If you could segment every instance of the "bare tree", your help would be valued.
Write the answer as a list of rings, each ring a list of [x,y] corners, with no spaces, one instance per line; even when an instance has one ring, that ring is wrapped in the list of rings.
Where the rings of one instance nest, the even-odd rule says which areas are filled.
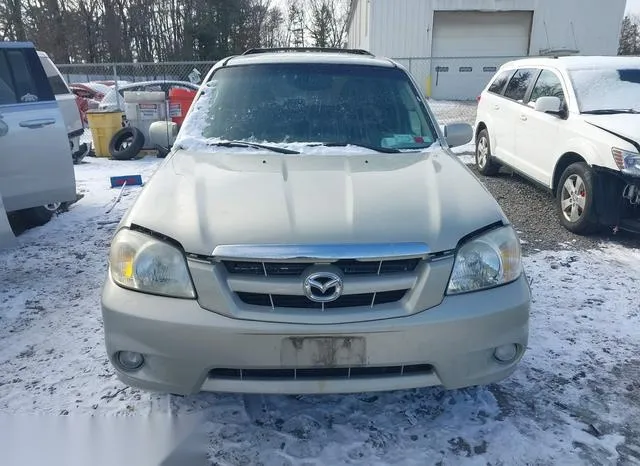
[[[347,0],[307,0],[307,10],[309,13],[309,19],[306,26],[315,46],[322,47],[343,48],[346,44],[346,40],[348,9],[349,6]]]
[[[115,62],[183,60],[216,60],[254,47],[301,46],[310,43],[325,47],[342,46],[345,40],[346,0],[291,0],[285,11],[271,0],[0,0],[0,40],[30,40],[40,49],[48,52],[56,62]]]

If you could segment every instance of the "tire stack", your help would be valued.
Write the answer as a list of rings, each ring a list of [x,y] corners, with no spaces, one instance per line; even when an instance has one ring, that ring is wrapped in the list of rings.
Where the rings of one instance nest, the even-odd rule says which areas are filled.
[[[109,151],[113,159],[118,160],[130,160],[136,157],[144,147],[145,139],[144,135],[137,127],[127,126],[118,131],[112,138],[109,145]]]

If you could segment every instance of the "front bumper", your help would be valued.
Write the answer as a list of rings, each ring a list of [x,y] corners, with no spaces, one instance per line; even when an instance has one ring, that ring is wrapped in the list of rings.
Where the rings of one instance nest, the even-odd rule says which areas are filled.
[[[122,289],[108,277],[103,289],[102,304],[106,349],[113,364],[117,351],[134,351],[144,354],[145,364],[136,372],[124,372],[114,363],[118,377],[126,384],[150,390],[184,395],[204,391],[283,394],[382,391],[440,385],[448,389],[487,384],[501,380],[512,373],[527,347],[530,298],[529,286],[524,275],[514,283],[494,289],[457,296],[448,296],[437,307],[406,317],[383,320],[341,324],[286,324],[234,319],[201,308],[196,301],[154,296]],[[239,378],[235,376],[212,376],[216,369],[303,369],[311,367],[306,363],[298,366],[292,363],[289,345],[284,344],[292,337],[350,337],[361,341],[359,362],[349,366],[369,368],[395,366],[428,365],[433,369],[427,372],[372,376],[292,379]],[[520,349],[515,360],[507,364],[498,362],[493,356],[496,346],[515,344]],[[293,359],[308,361],[308,355],[298,354]]]

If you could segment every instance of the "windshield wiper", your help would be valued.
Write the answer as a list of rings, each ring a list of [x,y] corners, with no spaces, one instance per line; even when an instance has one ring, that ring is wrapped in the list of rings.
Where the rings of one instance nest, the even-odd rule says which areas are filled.
[[[379,146],[375,146],[366,144],[346,142],[324,142],[326,143],[309,144],[310,147],[322,146],[329,147],[345,147],[349,145],[360,147],[368,149],[382,153],[400,153],[400,150],[393,148],[387,148]]]
[[[581,113],[588,114],[600,115],[621,114],[640,114],[640,111],[633,109],[600,109],[596,110],[585,111]]]
[[[229,147],[227,148],[235,147],[256,148],[269,150],[277,153],[291,155],[300,154],[300,152],[293,150],[280,147],[242,141],[223,141],[219,142],[212,142],[207,144],[211,146],[222,147]]]

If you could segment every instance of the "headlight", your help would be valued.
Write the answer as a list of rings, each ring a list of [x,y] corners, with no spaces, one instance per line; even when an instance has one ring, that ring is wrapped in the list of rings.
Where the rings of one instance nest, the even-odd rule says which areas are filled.
[[[633,152],[628,151],[617,148],[612,148],[612,154],[615,162],[618,167],[622,172],[636,175],[640,174],[640,154]]]
[[[112,243],[109,260],[111,278],[120,286],[138,291],[160,295],[183,298],[195,298],[195,293],[184,255],[180,250],[169,244],[139,232],[124,229],[117,233]]]
[[[522,274],[521,251],[519,240],[512,226],[508,226],[492,230],[465,243],[457,252],[454,265],[447,292],[449,294],[457,294],[499,286],[516,280]]]

